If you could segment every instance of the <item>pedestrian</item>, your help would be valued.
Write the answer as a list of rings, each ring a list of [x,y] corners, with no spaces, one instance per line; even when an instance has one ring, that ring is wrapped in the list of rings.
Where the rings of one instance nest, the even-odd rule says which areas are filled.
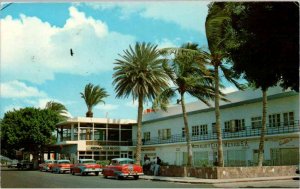
[[[155,162],[154,170],[154,174],[155,176],[159,175],[159,172],[161,163],[161,159],[157,156]]]
[[[144,157],[144,161],[143,168],[144,171],[149,171],[150,169],[150,159],[147,155],[147,153]]]

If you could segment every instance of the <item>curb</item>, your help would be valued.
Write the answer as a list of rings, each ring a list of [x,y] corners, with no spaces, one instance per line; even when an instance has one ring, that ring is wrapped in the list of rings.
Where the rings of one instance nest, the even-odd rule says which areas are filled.
[[[183,177],[179,179],[177,178],[168,177],[150,176],[144,177],[146,176],[141,176],[140,179],[157,181],[176,182],[184,183],[199,184],[218,184],[227,183],[246,182],[258,182],[263,181],[282,180],[300,180],[300,177],[298,176],[294,176],[274,177],[266,177],[254,178],[234,179],[205,179],[190,177]]]

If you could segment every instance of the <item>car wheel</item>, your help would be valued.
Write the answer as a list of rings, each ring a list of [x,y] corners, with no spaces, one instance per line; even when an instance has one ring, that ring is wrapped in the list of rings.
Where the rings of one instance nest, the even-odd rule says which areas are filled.
[[[102,176],[107,179],[108,177],[105,175]]]
[[[122,176],[118,175],[117,178],[119,180],[123,180],[125,178]]]
[[[134,175],[134,179],[137,180],[139,179],[139,176],[138,175]]]
[[[95,172],[95,175],[98,176],[99,174],[99,172]]]
[[[71,174],[74,175],[75,175],[75,173],[72,169]]]

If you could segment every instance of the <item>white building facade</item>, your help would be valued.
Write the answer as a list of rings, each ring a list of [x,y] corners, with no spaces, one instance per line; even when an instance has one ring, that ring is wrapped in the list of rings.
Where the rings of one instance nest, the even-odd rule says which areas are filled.
[[[261,123],[262,121],[262,94],[261,90],[248,90],[229,93],[226,97],[231,102],[220,102],[221,122],[223,141],[223,150],[225,166],[251,166],[257,163]],[[283,91],[278,87],[268,89],[267,118],[267,129],[265,137],[264,165],[295,165],[299,163],[299,93],[292,91]],[[159,156],[165,162],[171,165],[185,165],[187,162],[187,150],[181,105],[175,105],[168,108],[167,112],[160,111],[154,112],[146,112],[143,117],[142,132],[143,138],[142,157],[146,154],[151,157]],[[194,102],[186,104],[190,134],[192,142],[193,160],[194,166],[213,166],[217,160],[217,137],[215,127],[215,116],[214,107],[208,107],[200,102]],[[137,128],[133,126],[132,140],[135,146]]]

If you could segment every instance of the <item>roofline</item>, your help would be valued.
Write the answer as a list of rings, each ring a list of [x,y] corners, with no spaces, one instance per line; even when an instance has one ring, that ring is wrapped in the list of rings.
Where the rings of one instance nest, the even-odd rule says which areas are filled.
[[[59,122],[60,123],[56,124],[56,127],[59,126],[72,124],[77,123],[87,123],[104,124],[120,124],[125,125],[136,124],[136,120],[126,119],[122,119],[104,118],[99,118],[81,117],[76,117],[74,118],[69,118],[65,121]]]
[[[241,105],[254,103],[262,101],[262,97],[259,98],[251,99],[233,103],[222,105],[221,104],[220,109],[224,109],[233,107]],[[288,91],[290,92],[286,92],[272,95],[268,96],[267,97],[268,100],[273,100],[278,99],[283,97],[287,97],[299,95],[300,94],[294,91]],[[161,121],[174,118],[182,117],[182,113],[178,114],[177,114],[159,118],[154,119],[141,122],[144,124],[145,123],[150,123],[154,122]],[[209,108],[187,112],[187,116],[192,115],[199,113],[214,111],[215,107],[211,107]]]

